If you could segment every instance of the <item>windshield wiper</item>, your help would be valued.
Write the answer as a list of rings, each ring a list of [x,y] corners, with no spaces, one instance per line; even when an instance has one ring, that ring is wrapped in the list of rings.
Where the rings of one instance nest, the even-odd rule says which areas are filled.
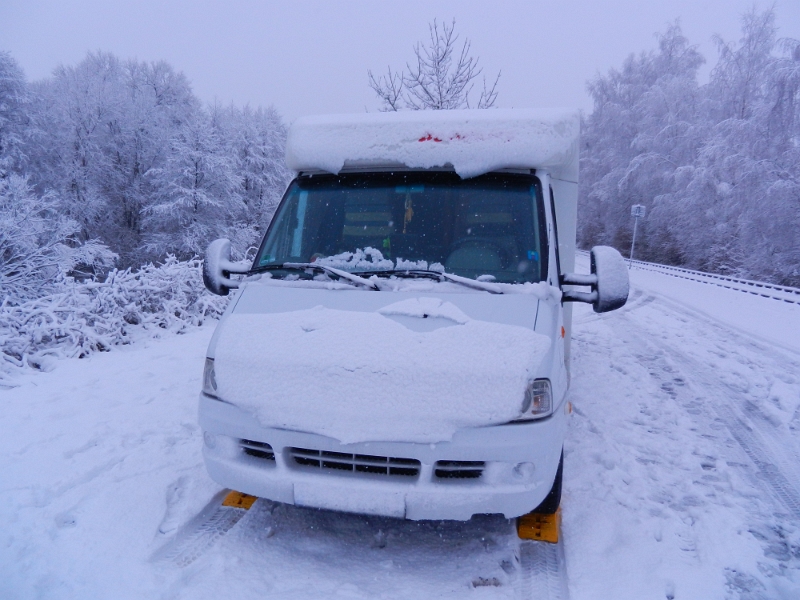
[[[379,288],[376,283],[360,276],[332,267],[321,264],[313,263],[296,263],[286,262],[286,263],[256,267],[249,272],[252,274],[267,271],[284,269],[289,270],[299,270],[304,271],[309,269],[335,275],[338,277],[377,291]]]
[[[421,278],[428,278],[440,281],[448,281],[483,291],[487,291],[496,294],[503,294],[502,290],[500,286],[496,284],[477,280],[445,272],[426,269],[389,269],[391,270],[371,271],[365,271],[360,273],[369,273],[373,275],[393,275],[398,277]]]

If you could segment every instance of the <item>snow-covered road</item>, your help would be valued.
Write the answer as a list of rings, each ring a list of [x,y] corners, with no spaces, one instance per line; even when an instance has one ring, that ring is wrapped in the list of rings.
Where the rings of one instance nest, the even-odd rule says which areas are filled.
[[[575,323],[575,352],[572,394],[576,409],[568,443],[564,532],[572,598],[798,598],[800,589],[800,353],[789,348],[800,343],[800,307],[634,269],[632,298],[624,309],[601,317],[581,309]]]
[[[192,535],[198,519],[220,503],[219,488],[208,479],[200,458],[201,437],[195,414],[204,350],[213,329],[205,328],[78,360],[61,361],[52,373],[26,373],[17,388],[0,392],[0,598],[226,598],[246,595],[273,598],[521,598],[527,581],[518,561],[519,545],[510,522],[496,517],[475,518],[469,523],[435,522],[416,523],[314,510],[259,501],[230,530],[185,567],[169,559],[171,547]],[[576,307],[571,398],[576,410],[566,446],[562,531],[571,599],[800,598],[800,306],[633,269],[631,301],[621,311],[597,316],[584,306]]]

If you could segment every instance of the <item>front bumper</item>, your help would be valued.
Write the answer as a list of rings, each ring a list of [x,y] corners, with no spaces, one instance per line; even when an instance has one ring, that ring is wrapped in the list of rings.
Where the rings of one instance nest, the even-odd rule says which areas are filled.
[[[200,395],[199,421],[204,433],[204,459],[211,478],[221,485],[249,494],[285,503],[350,512],[400,517],[414,520],[433,519],[467,520],[475,514],[498,513],[510,518],[524,514],[535,508],[549,492],[559,463],[567,422],[563,403],[547,420],[459,430],[450,441],[431,444],[396,442],[374,442],[343,444],[332,438],[310,433],[262,427],[252,415],[231,404]],[[359,463],[359,456],[373,461],[376,457],[400,458],[406,461],[384,469],[360,465],[369,472],[341,469],[351,463]],[[308,451],[321,453],[320,460],[298,459],[299,448],[309,457]],[[470,465],[464,472],[457,470],[460,464]],[[461,477],[467,470],[472,470],[471,476]]]

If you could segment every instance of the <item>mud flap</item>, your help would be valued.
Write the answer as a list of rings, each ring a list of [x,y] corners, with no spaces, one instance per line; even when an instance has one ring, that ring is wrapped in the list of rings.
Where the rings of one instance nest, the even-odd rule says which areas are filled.
[[[561,512],[559,508],[554,514],[533,513],[529,513],[518,518],[517,523],[517,532],[520,539],[538,541],[556,544],[559,540],[559,536],[561,516]]]
[[[251,496],[237,491],[230,491],[225,497],[222,503],[223,507],[241,508],[245,510],[249,510],[257,499],[255,496]]]

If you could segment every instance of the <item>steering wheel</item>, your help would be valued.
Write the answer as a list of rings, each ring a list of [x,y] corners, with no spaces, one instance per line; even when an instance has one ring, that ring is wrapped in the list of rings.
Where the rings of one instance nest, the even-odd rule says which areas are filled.
[[[498,257],[500,261],[500,265],[503,270],[507,269],[511,261],[509,253],[505,247],[494,239],[485,237],[465,237],[451,244],[450,255],[461,249],[473,247],[480,249],[485,249],[494,252]]]

